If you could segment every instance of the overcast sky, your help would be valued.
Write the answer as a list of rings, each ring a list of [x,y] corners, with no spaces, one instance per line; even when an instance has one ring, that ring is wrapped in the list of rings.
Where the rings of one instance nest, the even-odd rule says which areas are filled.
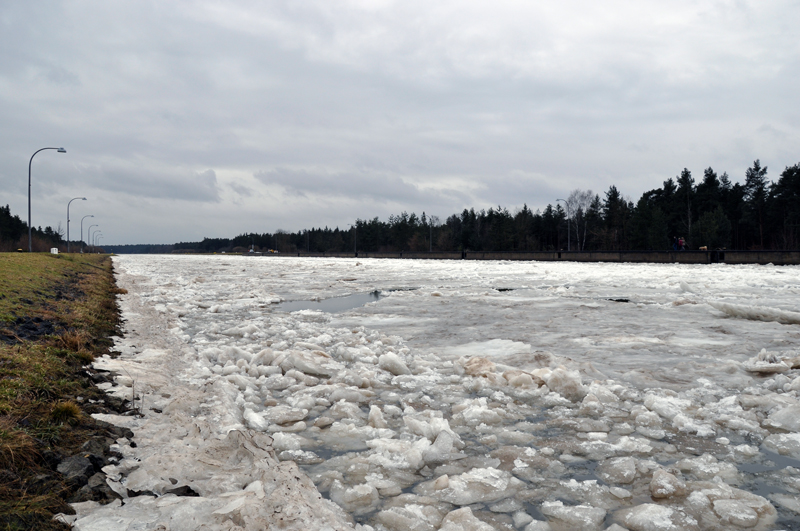
[[[71,203],[71,236],[78,239],[80,217],[92,214],[106,244],[163,243],[324,226],[346,228],[352,221],[406,211],[445,217],[466,207],[542,208],[577,188],[603,193],[612,184],[632,200],[688,167],[698,181],[708,165],[741,183],[746,168],[758,157],[774,181],[786,166],[800,162],[800,1],[688,0],[433,1],[335,0],[271,1],[4,1],[0,3],[0,203],[27,220],[27,165],[33,151],[47,146],[67,148],[67,155],[45,150],[34,157],[32,173],[33,225],[65,227],[67,201],[76,196],[89,198]]]

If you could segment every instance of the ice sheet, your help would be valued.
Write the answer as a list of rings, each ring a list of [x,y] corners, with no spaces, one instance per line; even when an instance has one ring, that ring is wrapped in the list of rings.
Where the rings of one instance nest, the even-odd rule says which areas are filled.
[[[76,529],[98,529],[90,522],[121,522],[105,529],[154,529],[183,512],[203,512],[205,529],[256,528],[274,521],[279,490],[261,493],[257,483],[296,481],[302,493],[287,521],[299,528],[369,528],[385,530],[400,522],[427,530],[470,520],[498,529],[532,527],[603,529],[615,523],[632,528],[656,513],[664,528],[724,529],[736,517],[762,530],[797,517],[786,497],[800,494],[794,467],[796,428],[791,412],[799,406],[796,359],[800,329],[790,318],[799,310],[800,269],[795,267],[320,259],[220,256],[115,256],[126,330],[115,346],[123,355],[99,360],[96,365],[121,374],[110,391],[122,397],[136,396],[142,415],[119,420],[134,429],[136,446],[121,444],[122,461],[108,470],[119,492],[126,494],[122,508],[81,507]],[[313,300],[378,291],[388,296],[379,301],[334,316],[315,311],[279,312],[274,303],[284,300]],[[166,492],[184,484],[197,492],[206,504]],[[769,456],[780,454],[789,466],[769,468]],[[662,498],[651,504],[652,484]],[[331,502],[314,504],[318,492]],[[747,472],[764,463],[766,472]],[[291,461],[301,466],[285,475]],[[148,519],[134,517],[140,507]]]

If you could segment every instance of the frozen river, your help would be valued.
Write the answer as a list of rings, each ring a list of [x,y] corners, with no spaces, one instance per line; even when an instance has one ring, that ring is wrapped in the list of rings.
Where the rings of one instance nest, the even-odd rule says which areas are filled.
[[[114,259],[126,327],[116,344],[120,357],[97,360],[96,367],[120,374],[107,391],[135,401],[138,415],[101,417],[134,430],[134,442],[119,440],[120,462],[106,468],[111,486],[125,498],[112,507],[78,504],[77,530],[279,529],[449,530],[560,530],[800,529],[800,267],[324,259],[222,256],[119,256]]]

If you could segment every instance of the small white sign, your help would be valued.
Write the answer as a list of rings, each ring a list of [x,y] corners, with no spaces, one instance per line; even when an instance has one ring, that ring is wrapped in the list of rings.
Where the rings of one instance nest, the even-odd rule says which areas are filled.
[[[51,248],[50,250],[51,254],[59,254],[59,252],[58,248]]]

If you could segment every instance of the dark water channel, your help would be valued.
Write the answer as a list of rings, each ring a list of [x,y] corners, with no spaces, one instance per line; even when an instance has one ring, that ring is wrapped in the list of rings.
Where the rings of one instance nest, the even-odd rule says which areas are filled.
[[[363,306],[369,303],[379,301],[383,296],[380,291],[375,291],[368,293],[360,293],[339,297],[335,297],[318,301],[309,301],[305,300],[297,301],[287,301],[276,304],[272,309],[283,312],[292,312],[302,310],[314,310],[331,313],[338,313]]]

